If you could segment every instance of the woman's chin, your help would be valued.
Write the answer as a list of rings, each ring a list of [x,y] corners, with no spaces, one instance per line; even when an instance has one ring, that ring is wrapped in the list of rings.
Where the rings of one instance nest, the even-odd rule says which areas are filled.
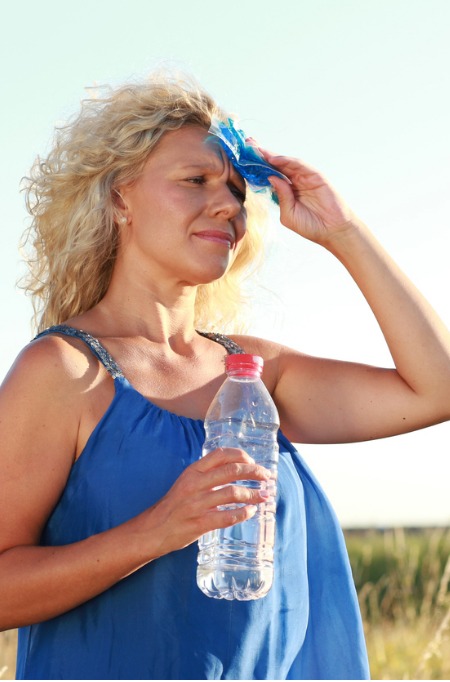
[[[195,281],[198,285],[211,283],[220,279],[228,271],[231,266],[232,262],[231,260],[227,262],[223,261],[214,263],[209,260],[208,263],[204,263],[202,267],[198,268],[194,276]]]

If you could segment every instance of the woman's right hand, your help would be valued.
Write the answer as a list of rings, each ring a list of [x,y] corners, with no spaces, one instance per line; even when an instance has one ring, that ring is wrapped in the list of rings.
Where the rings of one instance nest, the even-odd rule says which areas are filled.
[[[157,551],[156,557],[187,546],[209,531],[234,525],[252,517],[257,509],[257,505],[267,501],[270,494],[265,484],[258,489],[232,484],[237,481],[254,480],[266,483],[271,479],[272,475],[270,471],[259,465],[244,451],[236,448],[218,448],[187,467],[168,492],[158,503],[148,510],[148,521],[156,531],[151,533],[153,549]],[[159,546],[155,549],[155,537],[159,537]],[[220,508],[226,505],[232,505],[227,509]]]
[[[186,546],[208,531],[243,521],[254,513],[254,505],[266,500],[263,492],[233,485],[234,481],[250,479],[265,481],[271,475],[240,450],[216,450],[188,467],[158,503],[120,525],[73,543],[57,546],[41,546],[40,541],[42,530],[65,486],[73,461],[84,393],[98,374],[98,365],[92,361],[92,373],[87,370],[86,356],[79,349],[56,337],[46,337],[27,347],[0,389],[0,479],[2,483],[3,516],[0,531],[0,631],[53,618],[91,599],[159,556]],[[217,506],[240,503],[245,506],[222,510]]]

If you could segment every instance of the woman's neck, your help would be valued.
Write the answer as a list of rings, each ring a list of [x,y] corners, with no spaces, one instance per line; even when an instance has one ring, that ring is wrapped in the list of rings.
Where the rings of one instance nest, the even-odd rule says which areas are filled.
[[[173,346],[174,343],[189,343],[195,335],[194,319],[196,290],[195,286],[184,286],[179,283],[148,281],[136,274],[127,272],[126,276],[118,276],[114,273],[109,287],[103,299],[90,311],[83,316],[85,320],[99,328],[103,335],[116,336],[141,336],[159,344]]]

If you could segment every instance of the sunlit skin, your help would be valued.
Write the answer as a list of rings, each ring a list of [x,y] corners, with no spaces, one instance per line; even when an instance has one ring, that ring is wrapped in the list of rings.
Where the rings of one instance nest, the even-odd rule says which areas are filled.
[[[0,628],[10,628],[52,618],[95,596],[157,557],[189,545],[204,533],[243,521],[254,513],[256,504],[264,500],[258,490],[227,484],[244,479],[267,481],[268,471],[256,465],[244,451],[233,449],[216,450],[187,467],[160,502],[125,523],[79,542],[59,547],[39,546],[41,531],[65,487],[72,465],[114,397],[114,383],[109,375],[81,342],[52,335],[32,343],[22,352],[0,391],[0,472],[3,504],[0,537]],[[223,347],[195,333],[194,304],[198,284],[214,281],[225,273],[245,237],[244,183],[216,144],[207,143],[207,131],[193,125],[165,135],[149,157],[140,177],[133,184],[116,188],[120,246],[109,289],[99,305],[66,323],[90,332],[105,345],[135,389],[156,405],[177,414],[201,420],[224,377]],[[303,161],[262,151],[266,158],[290,180],[271,179],[280,201],[280,222],[285,228],[324,247],[343,264],[375,314],[392,356],[394,367],[382,368],[309,356],[279,344],[249,336],[233,337],[248,352],[263,356],[265,363],[263,378],[278,407],[283,433],[294,442],[339,443],[387,437],[450,419],[450,338],[434,311],[322,175]],[[231,510],[217,508],[230,503],[243,505]]]
[[[232,166],[218,144],[204,129],[194,126],[187,126],[179,130],[167,133],[150,156],[139,179],[131,185],[119,187],[122,204],[129,221],[123,239],[123,245],[117,267],[131,268],[129,264],[141,265],[143,276],[149,275],[153,281],[163,281],[166,288],[207,283],[222,276],[231,263],[245,233],[246,225],[246,213],[244,205],[246,190],[245,182]]]

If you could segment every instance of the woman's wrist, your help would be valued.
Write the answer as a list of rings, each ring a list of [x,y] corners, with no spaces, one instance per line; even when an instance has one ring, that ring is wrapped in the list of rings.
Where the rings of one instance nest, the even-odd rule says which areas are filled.
[[[320,244],[341,261],[345,263],[348,257],[355,255],[360,254],[362,250],[366,250],[373,238],[367,226],[358,218],[354,216],[339,228],[328,234],[326,238]]]

